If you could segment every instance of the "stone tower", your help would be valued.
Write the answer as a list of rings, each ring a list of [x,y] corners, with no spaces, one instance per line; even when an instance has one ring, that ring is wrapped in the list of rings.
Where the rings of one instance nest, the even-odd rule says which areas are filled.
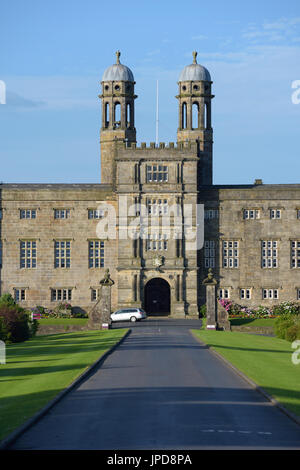
[[[129,68],[120,63],[120,52],[116,51],[116,63],[106,69],[103,75],[101,83],[102,87],[102,95],[98,95],[102,102],[102,122],[100,136],[101,160],[101,182],[114,185],[115,179],[115,165],[114,160],[116,149],[116,145],[118,141],[127,142],[129,146],[132,143],[136,143],[136,135],[134,109],[134,101],[137,97],[134,93],[134,87],[135,83],[133,74]]]
[[[207,69],[203,66],[197,63],[197,52],[193,52],[193,63],[185,67],[180,74],[178,83],[179,89],[179,93],[176,97],[179,102],[179,122],[177,134],[177,138],[178,142],[197,142],[199,162],[198,171],[198,185],[212,185],[212,155],[213,133],[211,125],[211,101],[214,96],[211,93],[211,87],[212,83],[210,75]]]

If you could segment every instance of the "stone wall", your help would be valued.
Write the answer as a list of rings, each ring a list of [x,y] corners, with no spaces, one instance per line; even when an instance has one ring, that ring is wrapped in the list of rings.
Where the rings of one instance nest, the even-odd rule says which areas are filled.
[[[3,215],[1,233],[1,237],[3,248],[3,264],[1,276],[1,293],[8,292],[14,294],[14,288],[26,288],[26,300],[21,303],[26,307],[41,305],[51,309],[60,302],[51,302],[51,288],[72,288],[72,306],[87,310],[93,305],[91,298],[91,289],[99,288],[99,282],[103,277],[106,268],[109,268],[112,276],[116,281],[112,294],[112,306],[116,307],[117,299],[117,277],[116,273],[117,259],[117,240],[111,240],[105,241],[104,268],[89,268],[88,259],[88,241],[97,239],[96,227],[99,220],[88,218],[88,209],[97,209],[98,204],[102,202],[110,203],[116,208],[116,199],[109,186],[101,185],[2,185],[2,203]],[[71,240],[71,268],[54,268],[54,240]],[[20,268],[20,240],[36,240],[37,248],[37,268]],[[20,209],[36,209],[36,219],[20,219]],[[69,219],[54,219],[54,209],[70,209],[70,215]]]
[[[297,288],[300,288],[300,275],[299,268],[291,268],[291,240],[300,239],[300,221],[297,217],[297,210],[300,205],[300,185],[256,185],[240,186],[216,186],[212,188],[207,188],[199,195],[207,208],[216,208],[219,212],[219,218],[205,221],[205,240],[216,240],[216,266],[214,270],[215,275],[219,280],[219,287],[230,290],[230,298],[240,304],[255,307],[259,305],[270,305],[288,300],[297,301]],[[222,264],[222,240],[237,240],[239,244],[239,268],[225,268]],[[273,240],[278,242],[278,267],[262,268],[261,244],[262,240]],[[243,219],[243,209],[255,209],[260,211],[260,219]],[[262,299],[262,289],[278,289],[279,299]],[[240,299],[240,288],[251,288],[251,299]],[[281,210],[281,219],[270,219],[270,210],[273,208]],[[204,252],[203,250],[199,260],[200,270],[200,276],[205,276],[204,261]],[[204,303],[204,289],[200,295],[200,303]]]

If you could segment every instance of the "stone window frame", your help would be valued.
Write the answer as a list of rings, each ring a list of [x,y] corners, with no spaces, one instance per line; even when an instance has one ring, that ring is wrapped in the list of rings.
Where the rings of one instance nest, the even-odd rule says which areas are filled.
[[[291,239],[290,242],[290,265],[291,269],[295,269],[300,268],[300,239]],[[293,250],[295,250],[295,256],[293,256]],[[293,244],[296,244],[296,246],[293,246]]]
[[[227,238],[221,240],[222,266],[225,269],[239,269],[240,239]]]
[[[279,298],[279,288],[262,288],[262,299],[265,300],[278,300]]]
[[[56,220],[60,220],[60,219],[64,220],[69,219],[71,214],[71,210],[68,208],[55,208],[53,209],[54,219]]]
[[[261,243],[261,268],[264,269],[275,269],[279,267],[279,240],[270,239],[266,240],[265,239],[260,241]],[[265,253],[264,255],[265,251],[266,249],[266,255]],[[272,244],[272,246],[269,245]],[[265,246],[263,245],[266,244]]]
[[[88,219],[92,220],[95,219],[97,220],[103,218],[104,216],[104,209],[100,209],[88,208]]]
[[[24,219],[36,219],[37,217],[37,209],[31,209],[23,208],[19,208],[19,218],[23,220]]]
[[[300,300],[300,289],[298,286],[296,289],[296,300]]]
[[[299,221],[300,219],[300,208],[296,208],[296,217]]]
[[[261,217],[261,209],[259,208],[245,208],[242,210],[242,214],[243,220],[259,220]]]
[[[230,299],[230,288],[223,288],[223,287],[218,289],[218,295],[219,299]]]
[[[282,219],[282,208],[271,207],[270,209],[269,207],[269,215],[271,220],[278,220]]]
[[[96,239],[89,239],[88,242],[88,265],[89,269],[97,269],[105,267],[105,242],[104,240]],[[100,244],[97,247],[96,244]]]
[[[71,287],[51,287],[50,290],[50,294],[51,302],[71,301],[73,296],[73,288]]]
[[[4,241],[0,240],[0,269],[2,268],[3,258],[3,242]]]
[[[20,269],[36,269],[37,265],[37,240],[35,239],[21,239],[19,240],[20,246]]]
[[[204,210],[204,218],[205,220],[218,219],[219,217],[219,209],[212,208],[208,208]]]
[[[169,166],[164,164],[157,164],[153,163],[155,164],[146,164],[146,183],[167,183],[169,179]]]
[[[54,268],[57,269],[70,269],[71,267],[71,250],[72,240],[70,239],[55,239],[54,242]]]
[[[26,293],[28,289],[28,287],[15,287],[13,288],[14,294],[14,299],[16,302],[20,302],[28,300],[26,299],[27,295]]]
[[[252,288],[245,287],[241,287],[243,288],[240,288],[240,299],[243,300],[251,300],[252,294]]]
[[[154,197],[152,198],[147,198],[146,201],[147,213],[150,215],[159,216],[168,215],[169,213],[169,202],[167,198],[163,197]]]
[[[168,243],[169,237],[168,239],[168,234],[159,232],[159,233],[156,232],[152,233],[152,232],[147,234],[147,236],[145,245],[146,251],[167,251],[168,249]]]
[[[216,257],[217,241],[215,240],[205,240],[204,243],[204,267],[207,268],[215,268],[216,264]]]
[[[98,287],[90,287],[91,295],[91,301],[93,302],[97,302],[99,300],[100,296],[100,288]]]

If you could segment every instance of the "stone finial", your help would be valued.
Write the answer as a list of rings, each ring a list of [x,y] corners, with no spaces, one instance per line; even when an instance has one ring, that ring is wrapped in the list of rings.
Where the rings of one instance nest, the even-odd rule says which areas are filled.
[[[109,269],[106,269],[104,277],[100,282],[101,285],[108,285],[110,286],[114,284],[114,282],[110,277]]]
[[[116,52],[116,64],[120,64],[120,56],[121,54],[119,50],[117,51]]]
[[[213,271],[212,268],[209,268],[208,273],[207,279],[206,277],[203,281],[204,286],[205,285],[210,284],[215,284],[213,285],[217,284],[217,282],[215,278],[214,277]]]
[[[196,60],[197,56],[197,52],[195,51],[193,51],[192,55],[193,53],[193,64],[197,64],[197,58]]]

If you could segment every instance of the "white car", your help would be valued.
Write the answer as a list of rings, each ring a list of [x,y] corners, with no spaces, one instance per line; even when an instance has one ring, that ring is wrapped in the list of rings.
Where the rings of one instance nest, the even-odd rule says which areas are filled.
[[[146,312],[142,309],[138,308],[126,308],[118,310],[111,314],[111,318],[112,322],[123,321],[127,321],[136,322],[137,320],[141,320],[146,318],[147,316]]]

